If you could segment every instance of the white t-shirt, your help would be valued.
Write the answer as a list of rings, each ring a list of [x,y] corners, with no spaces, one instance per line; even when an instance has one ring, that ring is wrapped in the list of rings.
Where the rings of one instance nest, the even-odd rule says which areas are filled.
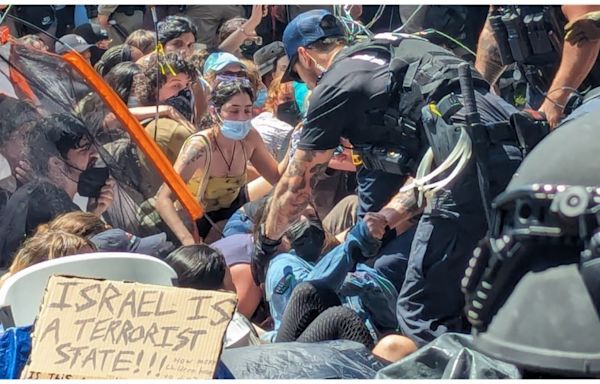
[[[252,126],[258,131],[270,152],[271,152],[276,159],[288,135],[293,128],[291,125],[278,119],[270,112],[264,112],[252,119]]]

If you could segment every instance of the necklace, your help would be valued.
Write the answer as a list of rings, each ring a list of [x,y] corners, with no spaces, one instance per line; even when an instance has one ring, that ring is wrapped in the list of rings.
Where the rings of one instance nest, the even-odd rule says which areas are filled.
[[[234,142],[234,145],[231,157],[231,160],[228,162],[225,156],[218,143],[218,139],[215,135],[215,144],[220,154],[227,166],[229,175],[231,172],[231,167],[233,163],[235,154],[235,150],[237,143],[237,141]]]

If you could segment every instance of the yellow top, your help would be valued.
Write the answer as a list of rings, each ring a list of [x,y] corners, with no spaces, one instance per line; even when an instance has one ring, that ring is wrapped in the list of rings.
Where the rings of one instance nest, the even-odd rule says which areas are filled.
[[[224,208],[229,208],[239,195],[247,180],[246,167],[242,174],[237,176],[216,177],[212,176],[205,177],[205,173],[210,169],[210,163],[212,160],[212,149],[208,139],[203,135],[195,134],[189,138],[197,137],[202,139],[208,148],[207,153],[210,154],[207,159],[206,169],[197,171],[190,179],[187,185],[191,192],[197,197],[204,207],[206,212],[212,212]],[[244,162],[246,162],[246,153],[242,144],[242,150],[244,157]],[[202,197],[199,193],[203,190]]]

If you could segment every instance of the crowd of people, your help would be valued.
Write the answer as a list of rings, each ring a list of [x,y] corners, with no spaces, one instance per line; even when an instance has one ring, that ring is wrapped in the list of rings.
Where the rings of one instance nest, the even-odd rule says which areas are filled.
[[[421,6],[396,19],[381,6],[190,5],[186,6],[1,6],[0,19],[13,35],[0,45],[0,266],[6,270],[0,283],[30,266],[50,259],[95,252],[131,252],[159,257],[177,271],[179,287],[237,292],[237,315],[249,332],[248,344],[345,339],[360,342],[386,363],[396,362],[448,332],[469,333],[472,328],[482,331],[490,323],[489,305],[497,311],[502,303],[488,301],[476,264],[485,269],[488,259],[480,258],[485,241],[495,240],[487,254],[500,254],[510,243],[498,244],[514,226],[504,208],[492,209],[491,202],[518,179],[515,174],[534,147],[541,146],[569,121],[593,111],[600,84],[600,6]],[[112,109],[99,98],[81,75],[67,69],[61,56],[78,53],[100,76],[160,150],[203,209],[202,217],[193,221],[159,171],[154,158],[144,151]],[[471,88],[463,81],[465,65],[470,68]],[[576,241],[567,252],[579,254],[582,243]],[[407,9],[389,6],[394,13],[405,14]],[[415,34],[382,33],[398,30]]]

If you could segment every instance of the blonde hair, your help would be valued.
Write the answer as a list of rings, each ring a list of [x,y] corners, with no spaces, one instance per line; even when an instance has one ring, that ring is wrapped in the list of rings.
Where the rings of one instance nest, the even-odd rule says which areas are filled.
[[[11,275],[37,263],[66,256],[78,254],[83,249],[87,247],[94,251],[96,250],[94,244],[82,237],[64,231],[54,230],[34,235],[26,240],[17,253],[9,269]]]
[[[39,226],[35,234],[45,233],[51,231],[60,231],[86,238],[90,237],[110,229],[111,227],[105,223],[96,215],[92,213],[80,211],[68,212],[57,217],[50,222]]]

